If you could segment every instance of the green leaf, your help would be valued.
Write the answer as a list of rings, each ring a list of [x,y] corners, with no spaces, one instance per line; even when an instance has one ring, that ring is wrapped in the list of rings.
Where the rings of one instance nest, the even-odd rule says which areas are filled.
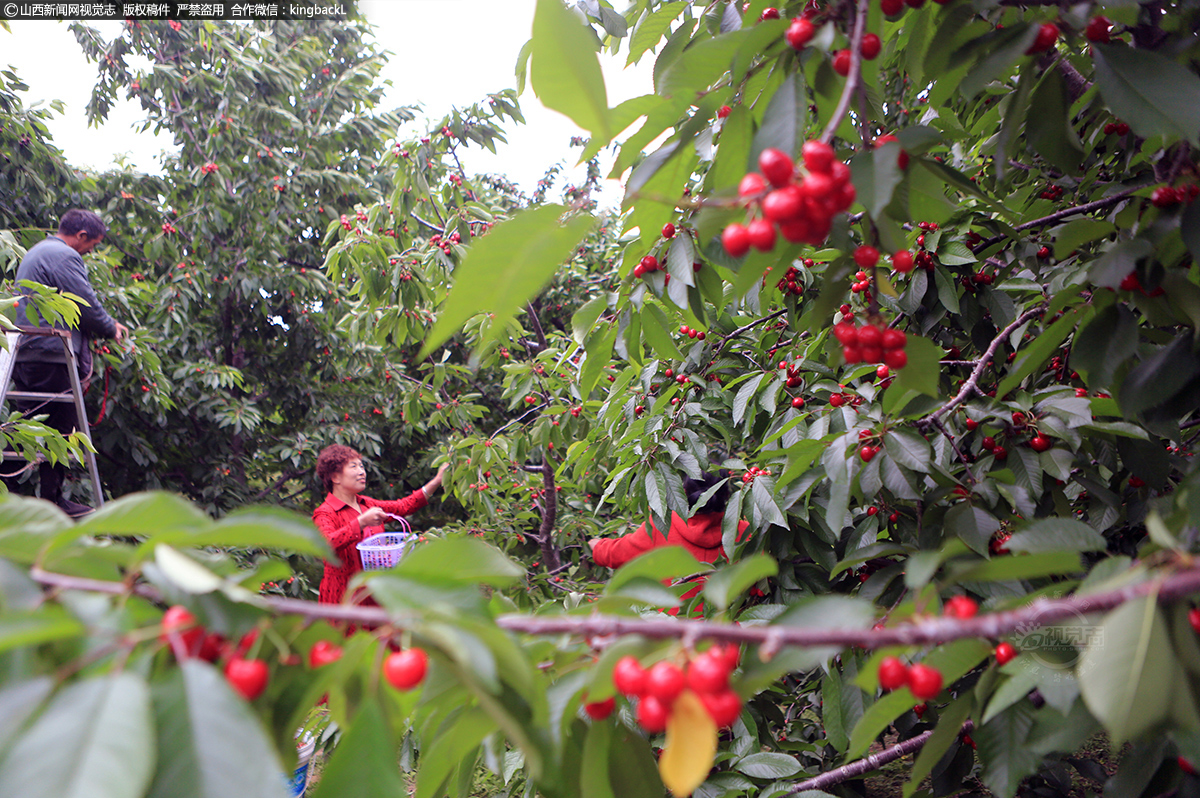
[[[610,363],[615,343],[618,333],[618,326],[614,324],[606,324],[599,330],[594,332],[588,339],[586,347],[586,358],[580,373],[579,384],[580,395],[586,400]]]
[[[779,779],[791,777],[799,773],[802,769],[796,758],[788,754],[769,752],[757,752],[744,757],[736,761],[732,765],[733,769],[753,778],[766,779]]]
[[[1194,260],[1200,260],[1200,202],[1193,201],[1187,205],[1181,217],[1180,228],[1182,236]]]
[[[1116,117],[1127,121],[1137,135],[1144,138],[1163,136],[1170,142],[1181,138],[1200,145],[1200,77],[1184,66],[1152,50],[1128,47],[1124,43],[1109,45],[1097,44],[1092,47],[1096,82],[1102,96]]]
[[[933,734],[922,748],[913,765],[902,791],[903,798],[910,798],[917,790],[922,782],[929,775],[945,753],[958,739],[962,725],[972,713],[975,707],[974,695],[968,692],[941,711],[938,722]]]
[[[151,780],[155,753],[150,707],[150,691],[143,678],[129,671],[73,683],[58,693],[30,728],[18,737],[0,765],[0,795],[30,798],[141,798]]]
[[[295,512],[275,507],[257,506],[241,508],[230,513],[208,529],[192,531],[167,528],[152,535],[147,543],[168,543],[178,546],[211,546],[278,549],[330,559],[333,551],[322,534],[314,526],[310,519]]]
[[[1009,70],[1016,61],[1024,55],[1036,37],[1038,25],[1034,24],[1023,28],[1018,26],[998,31],[980,50],[986,54],[968,73],[959,86],[959,90],[963,98],[969,101],[973,99],[991,82]]]
[[[313,798],[367,798],[375,796],[407,794],[407,790],[396,764],[396,744],[391,730],[385,720],[378,700],[368,700],[361,703],[357,712],[323,769]]]
[[[884,437],[884,446],[889,456],[899,464],[914,471],[925,473],[929,472],[932,450],[927,440],[915,431],[898,428],[891,428]]]
[[[598,42],[594,34],[558,0],[538,0],[533,21],[531,83],[535,93],[546,107],[562,113],[602,142],[609,142],[617,131],[611,130],[605,85],[597,54]]]
[[[1019,350],[1017,359],[996,390],[998,396],[1004,396],[1028,376],[1041,368],[1078,324],[1084,323],[1093,311],[1091,307],[1075,309],[1066,313],[1053,324],[1027,347]]]
[[[444,786],[455,768],[476,749],[487,735],[495,731],[495,724],[480,708],[469,708],[459,714],[448,728],[441,729],[427,749],[423,751],[417,777],[417,785],[414,798],[431,798],[443,792]],[[390,793],[374,793],[381,796]],[[322,794],[315,798],[326,798]]]
[[[106,504],[75,526],[77,534],[90,535],[131,535],[152,537],[163,532],[179,535],[210,530],[213,525],[212,519],[180,495],[163,491],[153,491],[128,494]]]
[[[282,798],[283,766],[259,721],[245,701],[234,693],[221,673],[206,662],[189,659],[170,672],[166,680],[154,686],[153,698],[157,727],[157,764],[148,798],[222,798],[233,795],[255,798]]]
[[[580,775],[581,798],[615,798],[609,778],[610,746],[614,729],[611,723],[591,723],[584,741]]]
[[[1145,358],[1127,374],[1120,388],[1119,399],[1121,407],[1127,415],[1137,414],[1168,401],[1200,374],[1200,356],[1192,348],[1190,335],[1181,335],[1174,342]]]
[[[220,590],[225,583],[222,578],[190,557],[165,544],[160,544],[155,547],[155,563],[165,577],[176,587],[192,594],[202,594]]]
[[[509,323],[524,304],[535,296],[560,268],[593,224],[594,219],[588,215],[574,216],[564,226],[559,220],[568,209],[558,205],[545,205],[521,212],[509,220],[496,225],[487,236],[476,239],[455,272],[455,281],[444,307],[423,347],[421,357],[425,357],[435,348],[443,343],[470,318],[479,313],[491,313],[495,317],[479,346],[502,338]],[[557,0],[540,0],[538,8],[557,4]]]
[[[1060,260],[1067,257],[1081,246],[1106,237],[1116,232],[1117,228],[1111,222],[1089,218],[1082,218],[1067,223],[1058,228],[1054,233],[1054,257]]]
[[[1083,698],[1092,714],[1101,721],[1112,737],[1114,745],[1119,745],[1164,721],[1171,715],[1173,672],[1179,667],[1171,649],[1165,623],[1152,597],[1141,597],[1128,602],[1109,613],[1092,632],[1076,670]]]
[[[1047,518],[1032,522],[1029,526],[1013,534],[1005,545],[1012,553],[1036,553],[1062,551],[1105,551],[1106,543],[1102,536],[1088,525],[1070,518]]]
[[[1019,702],[1008,708],[977,729],[973,736],[977,743],[980,759],[984,766],[982,776],[983,781],[997,798],[1013,798],[1022,779],[1036,772],[1041,763],[1040,757],[1029,748],[1028,741],[1034,724],[1034,712],[1032,706],[1026,702]]]
[[[55,683],[48,675],[21,681],[13,681],[0,689],[0,751],[6,750],[29,719],[38,711],[54,689]]]
[[[505,587],[524,577],[525,569],[493,546],[475,538],[468,537],[431,540],[416,547],[404,557],[394,570],[397,575],[420,580],[440,581],[464,585],[485,584],[497,587]]]
[[[851,158],[852,182],[857,190],[857,199],[872,217],[878,217],[892,201],[896,187],[900,184],[904,177],[904,173],[899,167],[897,161],[901,148],[898,142],[888,142],[878,149],[867,149]]]
[[[627,67],[639,61],[644,53],[657,45],[669,30],[672,22],[691,4],[682,0],[678,2],[666,2],[640,20],[635,28],[628,47]]]
[[[746,169],[757,172],[759,155],[764,149],[777,148],[793,157],[798,152],[806,137],[808,106],[809,104],[803,71],[796,70],[788,75],[776,91],[768,104],[761,123],[753,138]]]
[[[774,576],[778,573],[778,566],[772,558],[762,553],[758,553],[747,558],[719,569],[710,575],[703,590],[703,594],[706,600],[714,605],[718,611],[725,611],[730,606],[732,599],[762,579]]]
[[[1138,238],[1117,243],[1093,261],[1089,268],[1089,281],[1098,286],[1116,289],[1124,278],[1135,270],[1137,262],[1153,253],[1153,245],[1145,239]]]
[[[759,373],[742,384],[735,398],[733,406],[733,424],[741,425],[747,409],[750,405],[761,383],[769,375]]]
[[[1137,321],[1132,312],[1122,304],[1113,304],[1097,313],[1094,319],[1077,333],[1070,355],[1071,367],[1086,375],[1088,385],[1098,388],[1111,387],[1116,371],[1137,352],[1138,340]]]
[[[84,631],[82,624],[58,605],[49,605],[41,610],[28,612],[14,612],[10,610],[0,616],[0,652],[39,645],[57,640],[63,640],[81,635]]]
[[[610,748],[609,777],[615,794],[619,798],[662,798],[665,789],[661,781],[655,758],[648,743],[643,737],[621,724],[615,730]]]
[[[1068,174],[1077,174],[1084,154],[1083,146],[1071,123],[1070,100],[1061,70],[1049,68],[1033,91],[1030,105],[1037,111],[1027,116],[1027,138],[1031,147],[1050,163]]]
[[[589,333],[596,323],[602,313],[608,308],[608,298],[605,294],[601,294],[591,299],[578,309],[572,316],[571,324],[573,338],[577,344],[583,345],[587,339]]]
[[[659,306],[652,302],[647,302],[643,308],[642,317],[642,331],[647,342],[659,358],[674,360],[679,360],[684,357],[677,347],[669,330],[670,324],[665,314]]]
[[[712,571],[712,566],[698,561],[685,548],[678,546],[662,546],[646,552],[619,568],[610,579],[605,589],[605,595],[616,593],[627,583],[637,577],[645,577],[653,579],[666,579]]]
[[[961,569],[957,568],[953,569],[954,578],[958,581],[966,582],[1011,581],[1083,572],[1084,568],[1081,558],[1077,553],[1066,551],[1054,551],[1018,557],[999,557]]]
[[[946,533],[956,535],[973,550],[982,555],[987,555],[991,537],[1001,527],[999,522],[990,512],[963,501],[951,508],[946,514],[944,522]]]
[[[938,385],[941,367],[939,362],[945,353],[938,345],[924,336],[910,335],[905,349],[908,359],[907,365],[897,372],[892,384],[887,390],[887,396],[895,395],[900,396],[910,390],[935,398],[939,396]]]

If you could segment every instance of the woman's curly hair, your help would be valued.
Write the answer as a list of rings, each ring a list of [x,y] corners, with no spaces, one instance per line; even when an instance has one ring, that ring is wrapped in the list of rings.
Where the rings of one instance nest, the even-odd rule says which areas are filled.
[[[332,491],[332,477],[340,473],[347,463],[356,459],[361,459],[361,455],[351,447],[340,444],[332,444],[321,451],[318,457],[316,468],[316,474],[326,492]]]

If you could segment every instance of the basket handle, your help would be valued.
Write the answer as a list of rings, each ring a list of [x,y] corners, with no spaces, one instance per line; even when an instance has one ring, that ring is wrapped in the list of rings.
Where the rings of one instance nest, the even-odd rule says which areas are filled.
[[[385,513],[386,516],[399,522],[402,527],[403,535],[406,537],[412,534],[412,530],[411,525],[404,517],[390,513]]]

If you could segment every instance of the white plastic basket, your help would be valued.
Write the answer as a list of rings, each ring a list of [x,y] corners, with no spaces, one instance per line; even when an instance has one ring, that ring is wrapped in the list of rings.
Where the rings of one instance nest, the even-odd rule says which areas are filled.
[[[373,535],[356,544],[363,570],[379,570],[391,568],[399,562],[403,555],[412,531],[407,521],[401,517],[389,514],[389,517],[396,519],[403,528],[398,532],[386,532]]]

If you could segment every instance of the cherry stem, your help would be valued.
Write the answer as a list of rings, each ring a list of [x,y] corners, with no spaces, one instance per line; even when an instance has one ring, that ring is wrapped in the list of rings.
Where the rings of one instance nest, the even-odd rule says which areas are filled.
[[[1169,574],[1104,592],[1065,598],[1039,598],[1017,609],[986,613],[967,619],[938,616],[884,629],[757,627],[697,620],[616,617],[606,615],[542,617],[513,614],[502,615],[494,619],[498,628],[533,636],[573,635],[602,638],[635,635],[650,639],[705,639],[737,643],[766,644],[775,649],[786,647],[857,647],[868,650],[894,646],[928,646],[969,638],[999,639],[1020,631],[1027,631],[1085,615],[1106,612],[1133,600],[1150,597],[1165,603],[1200,593],[1200,565],[1190,559],[1171,562],[1185,566]],[[390,624],[404,629],[421,620],[418,613],[391,613],[384,607],[321,603],[298,599],[258,596],[251,603],[281,615],[296,615],[312,619],[368,625]],[[130,585],[48,572],[34,566],[30,576],[39,583],[69,589],[116,595],[132,592],[161,602],[161,594],[149,584]]]
[[[953,435],[950,434],[943,423],[939,418],[933,421],[933,426],[941,432],[944,437],[948,440],[954,452],[964,467],[966,476],[972,485],[978,482],[970,467],[968,459],[960,449]]]
[[[851,34],[850,51],[850,68],[838,103],[833,114],[821,135],[820,141],[827,144],[831,141],[836,131],[849,111],[852,99],[856,92],[861,79],[861,44],[864,34],[869,6],[868,0],[857,0],[854,27]]]
[[[1007,326],[992,340],[987,349],[975,363],[975,368],[954,398],[928,416],[915,422],[918,428],[924,430],[936,425],[944,415],[968,399],[972,393],[984,395],[977,384],[984,370],[988,367],[1001,343],[1015,330],[1027,321],[1046,312],[1047,306],[1042,304],[1025,312]]]

